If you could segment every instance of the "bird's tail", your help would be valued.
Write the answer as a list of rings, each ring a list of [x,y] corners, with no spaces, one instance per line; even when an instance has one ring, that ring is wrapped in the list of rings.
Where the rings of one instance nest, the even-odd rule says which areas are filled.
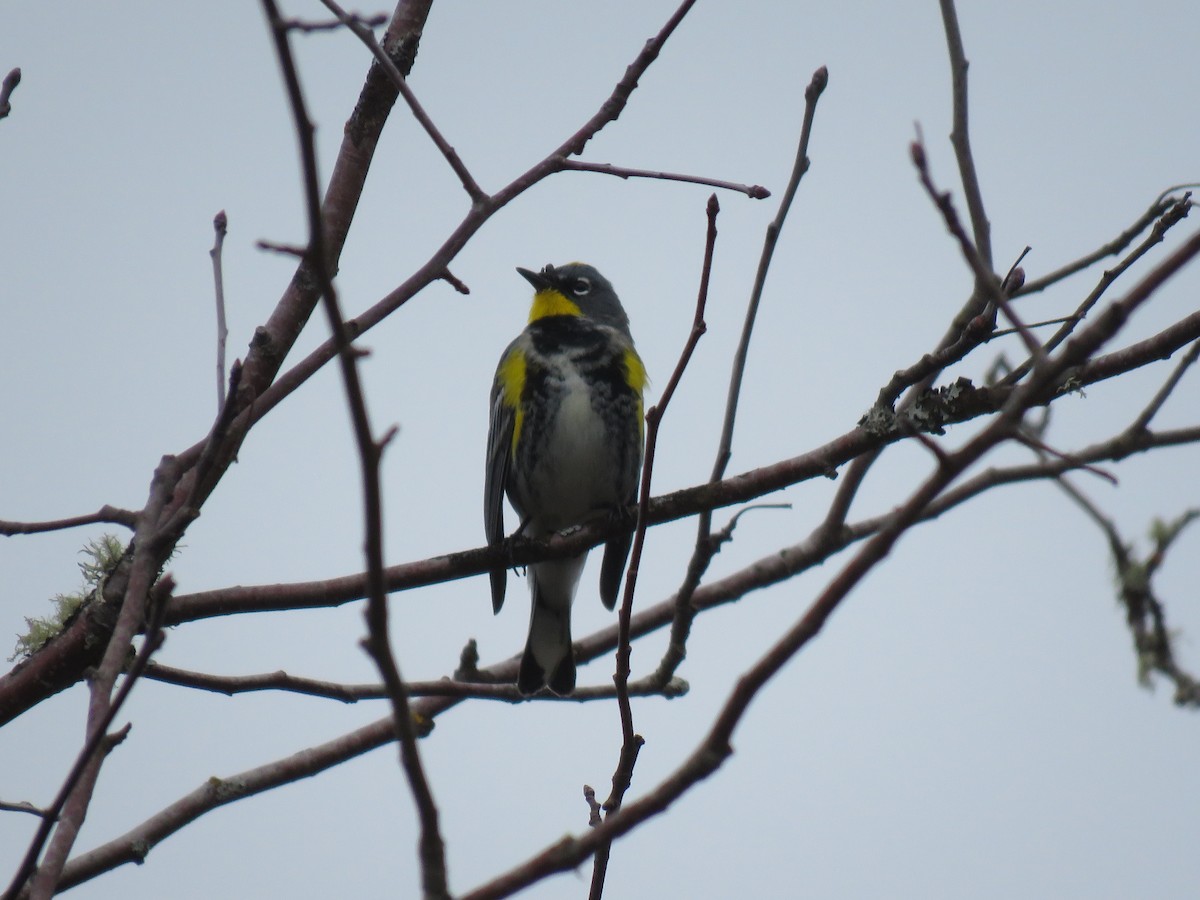
[[[520,665],[517,684],[521,694],[533,694],[545,685],[560,696],[569,695],[575,688],[576,670],[571,638],[570,613],[576,587],[586,559],[585,555],[577,558],[536,563],[530,566],[530,582],[532,598],[529,634]]]

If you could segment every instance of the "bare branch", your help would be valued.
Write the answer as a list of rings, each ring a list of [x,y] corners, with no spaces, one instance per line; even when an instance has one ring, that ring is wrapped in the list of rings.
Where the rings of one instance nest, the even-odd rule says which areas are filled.
[[[291,19],[285,20],[284,24],[287,30],[305,33],[311,33],[336,30],[346,27],[351,23],[367,28],[376,28],[386,24],[389,16],[382,14],[378,14],[371,16],[364,16],[360,14],[348,13],[341,17],[328,21],[309,21],[297,19]]]
[[[180,669],[152,661],[142,677],[160,682],[232,696],[241,693],[265,691],[281,691],[352,703],[362,700],[388,699],[387,688],[382,684],[345,684],[290,675],[286,671],[238,676],[223,676]],[[436,681],[409,681],[405,683],[410,697],[437,697],[502,701],[509,703],[564,701],[583,702],[615,698],[617,689],[612,685],[585,686],[577,688],[573,694],[563,697],[548,692],[532,697],[521,694],[512,683],[455,680],[444,678]],[[684,683],[677,682],[663,688],[646,680],[629,682],[630,696],[680,696],[688,690]]]
[[[415,118],[428,135],[454,172],[473,203],[479,203],[488,199],[486,192],[479,186],[455,150],[447,141],[433,122],[408,85],[405,77],[376,39],[372,31],[357,17],[347,13],[333,0],[320,0],[335,15],[340,23],[344,25],[365,44],[406,102]]]
[[[40,817],[44,817],[48,815],[48,811],[40,808],[27,801],[12,802],[0,801],[0,811],[13,812],[22,812],[31,814]]]
[[[631,783],[633,771],[644,739],[634,731],[628,684],[631,667],[630,625],[633,601],[647,527],[653,468],[659,431],[668,406],[699,341],[708,329],[704,318],[717,231],[716,224],[719,205],[715,194],[710,196],[706,206],[707,226],[700,281],[692,325],[676,365],[658,403],[646,413],[646,440],[635,531],[623,597],[618,617],[618,642],[614,677],[622,732],[622,745],[612,779],[612,788],[603,806],[610,816],[618,810]],[[605,843],[596,851],[589,897],[598,900],[602,894],[612,844]]]
[[[1081,320],[1078,316],[1070,315],[1027,324],[1025,327],[1031,329],[1057,324],[1069,323],[1076,324]],[[1020,329],[1014,327],[1006,329],[998,329],[989,334],[988,341],[1007,335],[1018,333]]]
[[[562,159],[561,169],[567,171],[591,172],[610,175],[624,179],[632,178],[642,178],[677,181],[691,183],[743,193],[752,199],[767,199],[771,193],[764,187],[757,185],[749,185],[697,176],[615,166],[608,163],[594,163],[571,159]]]
[[[226,321],[222,264],[222,249],[227,230],[227,215],[222,209],[214,218],[213,223],[215,237],[213,246],[209,252],[213,267],[217,330],[217,349],[216,358],[218,401],[218,412],[224,408],[226,401],[226,379],[225,364],[226,344],[228,336]]]
[[[10,99],[13,92],[20,82],[22,75],[20,68],[12,68],[5,76],[0,84],[0,119],[7,117],[11,111],[11,106]]]
[[[126,834],[68,863],[61,885],[64,889],[126,862],[142,862],[148,849],[201,815],[224,804],[317,773],[394,739],[390,719],[384,719],[323,745],[226,779],[215,779]],[[782,581],[828,558],[834,550],[814,539],[775,551],[727,577],[698,588],[692,601],[697,610],[709,610],[740,599],[748,593]],[[920,520],[929,521],[987,489],[1019,481],[1053,478],[1073,467],[1063,459],[1045,463],[987,471],[945,493],[928,507]],[[1155,447],[1200,443],[1200,426],[1172,432],[1141,432],[1133,445],[1123,435],[1074,453],[1076,459],[1090,462],[1120,458]],[[630,622],[631,637],[641,637],[672,622],[676,604],[673,597],[635,613]],[[618,627],[615,623],[577,642],[575,651],[580,663],[610,653],[617,645]],[[844,528],[841,548],[872,535],[894,519],[894,512]],[[419,702],[413,709],[419,721],[428,722],[458,702],[453,693]],[[479,673],[498,684],[469,686],[477,691],[512,683],[518,662],[515,657]],[[536,697],[530,702],[577,702],[594,694],[614,695],[614,686],[580,687],[570,698]],[[642,686],[653,694],[655,678],[630,683],[631,696]],[[687,685],[674,678],[664,696],[674,696]]]
[[[324,744],[308,748],[286,758],[226,778],[208,777],[198,788],[123,835],[71,860],[64,868],[59,888],[65,890],[125,863],[142,863],[151,849],[165,838],[206,813],[221,806],[312,775],[395,740],[393,717],[389,716]]]
[[[566,837],[490,882],[463,896],[463,900],[485,900],[507,896],[555,872],[571,870],[602,846],[664,811],[679,796],[717,770],[732,752],[731,738],[749,705],[764,685],[813,637],[864,576],[888,554],[898,538],[927,512],[929,506],[957,477],[992,448],[1011,437],[1027,410],[1037,403],[1038,394],[1049,388],[1067,369],[1078,364],[1120,329],[1129,316],[1174,272],[1200,252],[1200,235],[1196,235],[1120,300],[1115,302],[1013,393],[998,416],[957,451],[946,455],[942,462],[831,581],[805,613],[738,681],[710,730],[691,755],[652,791],[626,806],[581,837]]]
[[[933,183],[929,172],[927,159],[922,140],[918,137],[910,146],[911,158],[917,170],[921,184],[942,215],[947,229],[958,243],[962,254],[975,276],[975,292],[985,303],[997,303],[1001,295],[999,279],[991,268],[990,254],[986,255],[966,233],[953,206],[949,192],[940,192]]]
[[[1085,319],[1088,313],[1099,301],[1113,282],[1151,249],[1162,241],[1167,231],[1187,216],[1191,206],[1189,193],[1173,203],[1158,220],[1147,237],[1114,267],[1105,271],[1094,289],[1083,301],[1072,316],[1068,317],[1067,322],[1042,346],[1046,353],[1051,352],[1070,336],[1079,323]],[[1018,366],[1001,381],[1005,384],[1014,384],[1026,375],[1031,365],[1027,362]]]
[[[828,84],[828,69],[822,65],[814,72],[804,93],[805,103],[800,135],[792,171],[775,217],[767,228],[756,274],[731,372],[722,427],[709,484],[722,480],[732,454],[732,441],[744,373],[748,358],[749,347],[767,275],[778,239],[801,181],[810,166],[808,150],[817,103]],[[721,543],[713,542],[711,512],[706,510],[699,519],[695,545],[677,600],[670,641],[655,675],[664,682],[672,676],[686,656],[686,645],[694,615],[690,600]]]
[[[316,275],[336,345],[362,470],[368,593],[367,619],[368,635],[363,643],[379,668],[393,708],[393,720],[400,748],[401,759],[419,814],[421,830],[420,851],[423,890],[426,898],[448,898],[444,841],[441,836],[436,805],[420,757],[407,691],[389,643],[387,600],[383,577],[382,503],[379,462],[383,444],[375,443],[357,370],[357,357],[351,348],[351,338],[343,320],[330,273],[321,216],[313,126],[308,117],[288,39],[288,33],[274,0],[262,0],[283,74],[294,119],[303,166],[305,197],[309,228],[309,248],[305,260]],[[351,30],[363,27],[350,22]]]
[[[1057,450],[1047,444],[1033,434],[1026,428],[1014,436],[1015,440],[1042,454],[1060,459],[1068,463],[1071,469],[1075,469],[1087,472],[1106,481],[1114,487],[1118,484],[1117,478],[1104,470],[1084,462],[1071,454]]]
[[[255,247],[260,250],[276,253],[285,256],[290,256],[299,260],[304,258],[308,252],[308,248],[304,246],[294,245],[260,239],[255,242]]]
[[[711,480],[716,482],[723,476],[731,456],[732,439],[743,376],[748,357],[749,346],[763,290],[776,245],[800,182],[810,165],[807,152],[817,102],[828,84],[828,70],[823,66],[815,71],[805,91],[805,107],[800,137],[793,169],[775,217],[768,225],[739,343],[734,358],[719,446]]]
[[[972,293],[952,320],[950,326],[926,361],[930,362],[953,346],[958,359],[970,352],[982,336],[994,329],[994,308],[989,308],[989,303],[997,292],[993,289],[994,276],[989,224],[984,208],[982,194],[970,145],[968,121],[967,64],[953,0],[939,0],[943,21],[952,76],[952,128],[950,139],[954,149],[974,234],[973,240],[964,242],[973,249],[965,252],[969,261],[976,257],[971,267],[976,276]],[[912,386],[914,394],[928,390],[941,370],[928,365],[927,370]]]
[[[1186,372],[1200,357],[1200,340],[1196,340],[1179,362],[1166,381],[1130,427],[1130,431],[1141,431],[1147,428],[1149,424],[1178,385]]]
[[[209,778],[199,787],[128,832],[69,861],[58,884],[63,891],[128,862],[143,863],[151,848],[199,817],[222,806],[316,774],[395,740],[394,725],[389,716],[318,746],[307,748],[290,756],[226,778]],[[494,676],[511,684],[468,686],[477,693],[426,698],[413,705],[414,721],[421,723],[426,734],[436,716],[456,706],[464,696],[487,696],[501,700],[500,693],[512,690],[512,702],[548,702],[569,703],[614,697],[614,686],[579,687],[571,696],[558,698],[548,694],[531,697],[516,696],[513,684],[517,662],[515,658],[491,669]],[[687,692],[687,684],[675,678],[665,690],[650,679],[629,682],[630,695],[676,697]],[[583,659],[592,659],[614,649],[617,629],[614,624],[601,639],[582,642]],[[669,618],[669,606],[663,605],[664,610]]]
[[[1159,672],[1175,685],[1175,704],[1183,706],[1200,706],[1200,681],[1181,667],[1175,657],[1173,636],[1167,625],[1165,611],[1153,588],[1153,577],[1173,543],[1187,526],[1200,517],[1200,510],[1190,509],[1172,523],[1156,522],[1152,532],[1154,548],[1146,559],[1134,558],[1132,547],[1124,542],[1112,521],[1085,495],[1064,478],[1059,478],[1058,485],[1096,524],[1105,536],[1117,571],[1119,599],[1124,607],[1137,658],[1139,681],[1150,687],[1150,673]]]
[[[9,536],[50,532],[101,523],[116,524],[130,529],[134,528],[137,520],[137,513],[105,504],[95,513],[44,522],[23,522],[0,520],[0,535]]]
[[[953,124],[950,139],[954,148],[974,233],[974,246],[990,277],[992,274],[992,250],[990,238],[990,224],[985,213],[982,194],[970,144],[968,121],[968,66],[953,0],[940,0],[940,4],[952,74],[953,104]],[[982,299],[988,289],[985,279],[977,282],[975,293]]]
[[[113,687],[125,663],[133,639],[151,617],[147,616],[165,545],[193,514],[184,506],[174,516],[163,518],[163,513],[178,487],[181,469],[176,458],[164,457],[155,471],[148,501],[138,518],[132,550],[117,619],[90,684],[85,747],[60,794],[63,803],[57,808],[64,812],[55,829],[42,864],[30,875],[53,820],[45,820],[6,896],[15,896],[29,876],[32,900],[41,900],[54,894],[59,877],[85,816],[105,752],[106,731],[115,716],[114,708],[124,700],[135,679],[127,679],[114,700]],[[157,646],[156,625],[147,632],[146,660]],[[160,608],[174,584],[164,577]],[[106,588],[114,583],[110,576]]]
[[[589,825],[594,827],[602,823],[601,812],[602,808],[599,802],[596,798],[595,790],[589,785],[585,784],[583,789],[585,800],[589,808]]]
[[[347,321],[347,327],[358,336],[376,325],[435,280],[441,280],[450,263],[466,243],[496,211],[533,186],[561,169],[563,158],[579,152],[605,126],[618,118],[641,77],[657,57],[665,43],[696,0],[684,0],[656,35],[647,41],[608,97],[590,119],[555,150],[495,194],[476,203],[437,251],[404,282],[357,317]],[[336,347],[331,339],[325,342],[273,382],[256,400],[252,421],[258,421],[336,356]],[[418,35],[431,0],[415,0],[406,6],[421,7],[408,33]],[[338,229],[332,229],[341,241],[349,224],[339,220]],[[390,31],[397,28],[398,16],[393,18]],[[374,129],[382,124],[370,119],[375,141]],[[361,181],[355,181],[353,188],[361,191]]]
[[[879,430],[862,425],[804,453],[755,470],[654,498],[650,507],[650,523],[654,525],[753,500],[780,489],[817,477],[828,477],[847,462],[906,437],[899,429]],[[225,588],[180,596],[172,601],[167,613],[167,625],[222,615],[335,606],[364,598],[366,590],[365,576],[359,574],[302,583]],[[1077,389],[1132,371],[1200,339],[1200,311],[1151,337],[1107,355],[1096,357],[1073,371],[1062,389]],[[389,567],[384,573],[388,592],[401,591],[484,573],[501,561],[494,548],[483,547]],[[575,555],[604,541],[617,532],[615,526],[592,523],[564,536],[514,545],[505,561],[517,565]],[[1012,394],[1012,387],[977,389],[969,401],[957,407],[958,422],[997,412]],[[21,708],[14,697],[11,708],[0,702],[0,725]],[[1128,437],[1129,452],[1161,444],[1142,444]],[[5,681],[8,675],[0,678],[0,701],[6,700]],[[1043,398],[1047,404],[1064,393],[1059,389]],[[842,478],[850,479],[854,466]],[[1169,443],[1188,442],[1186,437]]]
[[[128,724],[114,735],[107,732],[153,654],[162,644],[162,613],[174,588],[174,581],[169,574],[159,579],[150,598],[150,623],[146,637],[113,701],[103,707],[103,715],[93,722],[89,717],[88,737],[52,804],[42,815],[43,820],[4,896],[4,900],[14,900],[31,877],[30,894],[35,900],[53,895],[60,881],[62,871],[86,812],[101,764],[109,752],[124,739],[130,728]],[[54,837],[46,857],[39,867],[38,859],[54,828]],[[107,679],[102,663],[101,671],[97,673],[96,683],[103,685]],[[93,698],[98,688],[93,685]]]
[[[1040,278],[1028,282],[1017,292],[1018,296],[1039,292],[1073,275],[1090,267],[1104,258],[1120,253],[1140,234],[1175,204],[1176,200],[1167,198],[1169,194],[1192,185],[1179,185],[1166,190],[1130,226],[1113,239],[1081,257]]]
[[[459,293],[465,295],[470,295],[470,290],[468,286],[447,269],[442,272],[439,277],[450,285]]]

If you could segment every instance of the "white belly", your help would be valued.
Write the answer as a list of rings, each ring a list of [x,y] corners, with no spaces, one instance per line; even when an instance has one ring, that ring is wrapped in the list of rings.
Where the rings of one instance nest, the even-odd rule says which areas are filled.
[[[564,399],[547,436],[547,450],[538,482],[541,489],[533,513],[539,526],[553,531],[579,524],[610,509],[618,503],[615,465],[602,419],[593,408],[587,388],[574,370],[567,371],[563,380]]]

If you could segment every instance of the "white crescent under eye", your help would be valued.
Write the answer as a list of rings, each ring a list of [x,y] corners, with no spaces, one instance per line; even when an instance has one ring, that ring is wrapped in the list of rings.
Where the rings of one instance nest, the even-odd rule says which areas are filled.
[[[582,296],[588,293],[591,289],[591,281],[585,277],[579,277],[575,282],[572,288],[572,292],[578,296]]]

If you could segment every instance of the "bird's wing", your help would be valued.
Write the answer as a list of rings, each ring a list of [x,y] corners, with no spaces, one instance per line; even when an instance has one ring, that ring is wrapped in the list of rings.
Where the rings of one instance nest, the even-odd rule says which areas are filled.
[[[492,390],[484,492],[484,520],[486,540],[489,546],[497,545],[505,539],[503,505],[508,470],[512,449],[517,406],[523,384],[513,386],[512,355],[521,353],[517,348],[510,346],[501,361]],[[505,566],[490,571],[491,590],[494,611],[498,612],[504,603],[507,573]],[[524,373],[522,364],[520,375],[522,382]]]

